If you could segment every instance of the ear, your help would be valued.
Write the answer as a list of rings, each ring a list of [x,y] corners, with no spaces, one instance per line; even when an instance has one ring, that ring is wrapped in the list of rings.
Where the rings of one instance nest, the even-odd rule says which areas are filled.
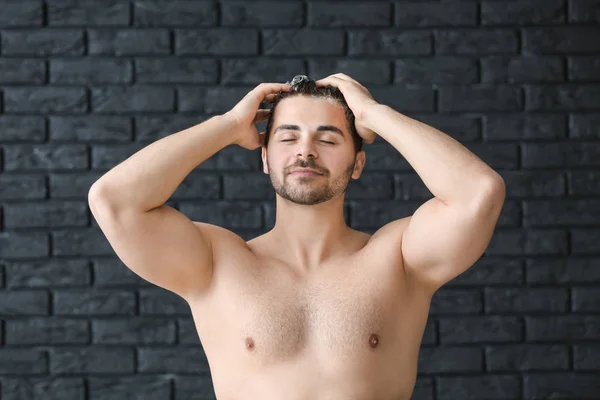
[[[364,150],[360,150],[356,155],[356,160],[352,176],[353,179],[358,179],[361,175],[364,168],[364,166],[366,162],[366,154]]]
[[[267,148],[266,148],[263,143],[261,150],[261,157],[263,165],[263,173],[268,174],[267,155]]]

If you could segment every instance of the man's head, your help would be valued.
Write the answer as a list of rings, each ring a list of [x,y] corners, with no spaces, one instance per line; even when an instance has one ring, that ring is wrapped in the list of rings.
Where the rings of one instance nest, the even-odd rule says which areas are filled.
[[[362,172],[365,161],[365,154],[362,150],[362,138],[358,135],[354,124],[355,118],[338,88],[330,87],[317,87],[314,81],[303,75],[298,75],[291,81],[292,89],[278,94],[273,102],[272,111],[267,123],[264,145],[262,149],[263,171],[268,174],[278,195],[297,204],[311,205],[318,204],[345,193],[351,178],[358,179]],[[306,176],[289,173],[295,168],[310,168],[318,171],[321,175]]]

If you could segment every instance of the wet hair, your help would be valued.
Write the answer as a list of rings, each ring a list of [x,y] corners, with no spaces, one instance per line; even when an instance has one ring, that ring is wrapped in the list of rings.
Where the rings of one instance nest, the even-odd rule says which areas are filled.
[[[291,81],[285,82],[292,86],[291,90],[279,92],[276,96],[272,103],[266,104],[272,104],[271,112],[268,119],[266,130],[264,145],[267,147],[270,134],[273,128],[273,118],[277,106],[280,101],[286,98],[297,96],[308,96],[314,98],[330,98],[336,100],[338,104],[343,105],[347,123],[347,128],[350,133],[353,140],[355,154],[362,150],[363,140],[357,132],[355,126],[355,118],[354,114],[346,102],[341,91],[337,88],[332,86],[321,86],[317,87],[315,81],[304,75],[296,75]]]

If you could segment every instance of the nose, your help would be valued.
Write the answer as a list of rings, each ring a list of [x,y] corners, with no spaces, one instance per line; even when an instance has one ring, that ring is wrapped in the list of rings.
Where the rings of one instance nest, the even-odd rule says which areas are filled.
[[[300,157],[305,159],[312,158],[317,158],[318,156],[314,141],[309,138],[307,139],[298,140],[298,147],[296,155]]]

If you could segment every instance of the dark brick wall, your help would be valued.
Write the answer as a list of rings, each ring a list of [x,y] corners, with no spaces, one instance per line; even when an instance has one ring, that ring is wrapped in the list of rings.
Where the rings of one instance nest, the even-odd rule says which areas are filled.
[[[439,129],[458,140],[505,177],[507,198],[497,229],[483,258],[435,295],[422,347],[414,399],[600,399],[600,99],[600,0],[494,1],[247,1],[1,0],[0,5],[0,387],[1,399],[213,399],[209,370],[187,306],[180,298],[135,276],[117,258],[87,208],[89,186],[105,172],[151,142],[227,110],[260,81],[284,82],[300,72],[316,78],[343,71],[367,86],[377,100]],[[274,192],[267,177],[261,172],[259,154],[231,145],[196,168],[168,202],[193,219],[224,226],[249,239],[269,229],[274,221]],[[365,148],[368,160],[362,178],[350,184],[345,212],[350,226],[371,233],[387,222],[410,214],[432,195],[408,163],[390,144],[380,139]]]

